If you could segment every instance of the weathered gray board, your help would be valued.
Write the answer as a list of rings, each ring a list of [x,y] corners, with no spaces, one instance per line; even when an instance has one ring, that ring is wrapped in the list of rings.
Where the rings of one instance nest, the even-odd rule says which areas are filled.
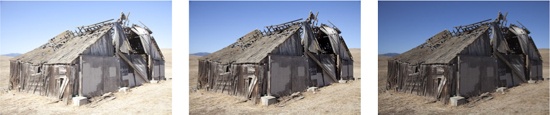
[[[524,56],[516,55],[508,55],[509,61],[514,67],[513,69],[520,71],[521,75],[524,76],[525,76],[525,71],[524,67],[525,63],[524,62],[525,58],[522,57]],[[518,76],[514,74],[512,74],[512,77],[514,86],[516,86],[522,83],[523,83],[521,78],[520,77],[522,76]],[[525,79],[527,78],[522,78]]]
[[[335,63],[334,58],[330,55],[332,54],[323,54],[319,55],[315,55],[318,60],[320,60],[324,67],[329,69],[330,72],[326,72],[316,63],[312,60],[307,60],[309,65],[309,73],[312,86],[320,87],[332,84],[334,81],[330,78],[330,74],[331,75],[335,76],[336,74]]]
[[[343,66],[342,64],[342,70],[341,68],[342,73],[341,75],[342,79],[347,80],[352,80],[353,78],[353,62],[348,60],[343,60],[342,62]]]
[[[531,60],[530,65],[531,63],[530,70],[530,78],[534,80],[543,80],[542,75],[543,74],[542,71],[542,63],[540,62],[536,62],[538,61]]]
[[[121,82],[121,86],[124,87],[132,87],[142,85],[145,81],[142,80],[139,75],[138,72],[141,72],[143,76],[144,75],[147,75],[146,72],[147,69],[145,64],[146,64],[144,59],[138,54],[134,54],[132,55],[126,55],[132,62],[134,65],[134,66],[138,68],[137,70],[129,66],[126,62],[120,61],[120,72],[122,81]],[[156,73],[156,71],[152,71],[155,73]]]
[[[119,68],[119,60],[115,57],[94,56],[86,55],[82,55],[82,69],[81,69],[83,77],[82,78],[82,92],[84,96],[89,97],[98,96],[104,93],[108,92],[115,91],[119,88],[120,84],[120,78],[118,77],[120,73]]]
[[[336,64],[334,55],[330,54],[320,54],[319,56],[320,60],[324,67],[329,69],[327,73],[327,71],[323,71],[324,86],[325,85],[329,85],[333,83],[338,81],[334,81],[329,77],[333,76],[337,76],[336,71]],[[336,79],[338,79],[337,77]]]
[[[164,63],[163,61],[155,60],[154,61],[153,74],[152,78],[153,76],[153,79],[157,80],[161,79],[165,79],[164,72]]]
[[[140,78],[134,78],[140,76],[136,76],[133,71],[134,71],[127,63],[123,61],[119,61],[120,63],[120,72],[122,80],[121,83],[121,87],[131,87],[136,86],[135,81],[135,80]]]
[[[497,60],[498,69],[497,71],[499,86],[504,87],[510,87],[514,86],[514,83],[512,79],[513,76],[511,75],[513,74],[511,69],[507,66],[500,60]]]
[[[466,97],[470,97],[478,95],[485,92],[490,92],[497,87],[496,78],[497,80],[496,73],[496,69],[495,67],[496,63],[495,59],[491,57],[479,56],[460,56],[459,75],[459,83],[460,88],[459,88],[461,96]]]
[[[310,77],[312,86],[320,87],[325,86],[323,78],[322,70],[320,70],[321,68],[314,67],[310,67],[309,70]],[[311,62],[310,60],[310,65],[315,62]]]
[[[270,82],[271,91],[270,91],[272,95],[278,97],[290,94],[294,92],[302,91],[308,88],[309,84],[308,82],[309,80],[308,78],[306,58],[301,56],[285,56],[271,55],[271,61]]]

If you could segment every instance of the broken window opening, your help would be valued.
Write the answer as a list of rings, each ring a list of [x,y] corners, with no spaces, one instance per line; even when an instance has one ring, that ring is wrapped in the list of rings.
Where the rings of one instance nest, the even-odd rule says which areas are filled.
[[[41,68],[43,67],[39,66],[38,65],[37,72],[37,73],[41,73]]]
[[[145,54],[145,50],[144,49],[140,38],[137,34],[133,32],[129,32],[129,34],[127,34],[128,38],[129,38],[128,40],[132,49],[135,53],[141,54]]]
[[[320,32],[319,31],[317,40],[319,44],[319,48],[320,47],[322,53],[325,54],[334,54],[334,52],[333,52],[329,36],[326,34],[322,32]]]
[[[512,52],[513,54],[522,53],[521,46],[521,45],[517,36],[515,35],[512,34],[514,33],[510,33],[506,35],[508,36],[512,36],[510,37],[505,37],[507,38],[506,40],[509,46],[510,50],[512,50]]]
[[[225,72],[229,72],[231,70],[229,68],[231,67],[227,66],[226,65],[226,69]]]

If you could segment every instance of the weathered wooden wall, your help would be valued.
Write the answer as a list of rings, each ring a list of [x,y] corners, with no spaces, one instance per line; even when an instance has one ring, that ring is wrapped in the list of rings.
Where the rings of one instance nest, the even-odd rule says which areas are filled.
[[[77,70],[75,66],[71,65],[48,65],[44,64],[38,65],[34,65],[17,61],[10,61],[10,71],[9,88],[12,90],[18,90],[16,91],[31,93],[54,98],[63,99],[66,101],[71,98],[74,81],[75,76],[77,76]]]
[[[256,103],[258,103],[260,98],[263,94],[267,94],[267,64],[221,64],[216,62],[206,61],[201,60],[199,63],[199,69],[198,88],[202,88],[208,90],[208,91],[224,93],[239,96],[248,99],[250,99]]]
[[[85,50],[80,54],[87,55],[106,56],[113,56],[115,51],[113,45],[112,40],[113,42],[111,34],[104,34],[104,35],[92,44]],[[91,42],[89,41],[84,41],[87,42]],[[75,52],[78,53],[80,52]]]
[[[418,95],[431,97],[440,101],[447,103],[450,96],[454,93],[452,88],[456,82],[454,82],[454,70],[453,66],[449,65],[442,64],[420,65],[410,65],[406,63],[390,60],[388,63],[388,73],[387,84],[386,88],[389,90],[393,90],[401,92],[413,93]]]
[[[489,33],[486,31],[485,31],[481,33],[481,35],[477,38],[475,38],[475,40],[461,51],[459,54],[461,55],[476,56],[491,56],[492,54],[492,49],[491,49]]]
[[[294,33],[286,40],[282,43],[280,44],[272,51],[271,52],[272,55],[283,55],[294,56],[298,56],[303,55],[303,48],[301,45],[301,38],[299,33],[297,32],[295,33]],[[281,37],[280,39],[282,39]]]
[[[165,65],[164,61],[160,60],[152,60],[154,61],[153,64],[154,62],[153,71],[153,75],[152,77],[156,80],[160,80],[158,79],[162,80],[166,79],[165,76],[165,68],[163,67],[165,67],[164,63]]]

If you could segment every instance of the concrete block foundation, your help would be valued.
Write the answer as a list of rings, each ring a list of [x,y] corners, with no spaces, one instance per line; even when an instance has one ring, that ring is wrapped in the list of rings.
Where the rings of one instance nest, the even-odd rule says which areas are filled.
[[[77,97],[73,97],[72,100],[73,105],[78,106],[84,105],[88,103],[88,99],[86,97],[82,97],[81,96]]]
[[[265,106],[267,106],[273,104],[277,102],[277,99],[275,97],[271,96],[265,96],[261,97],[261,104]]]
[[[450,104],[453,106],[458,106],[466,103],[466,99],[464,97],[458,96],[453,96],[455,97],[451,97],[450,100]]]

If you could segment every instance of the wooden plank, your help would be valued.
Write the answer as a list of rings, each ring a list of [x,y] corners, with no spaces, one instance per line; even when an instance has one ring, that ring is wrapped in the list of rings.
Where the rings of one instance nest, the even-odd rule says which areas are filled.
[[[320,67],[324,70],[323,71],[327,72],[330,78],[335,82],[336,82],[338,81],[334,75],[330,74],[330,70],[329,72],[328,68],[325,68],[320,61],[315,58],[315,56],[309,52],[305,51],[307,52],[305,52],[307,55],[308,56],[315,61],[318,65]]]
[[[135,64],[134,66],[131,61],[123,54],[119,52],[115,53],[125,61],[123,62],[126,62],[131,67],[135,70],[138,70],[136,66],[135,68]],[[136,72],[140,77],[138,78],[142,78],[141,79],[147,82],[149,82],[145,75],[142,75],[144,74],[140,72]]]
[[[269,54],[268,59],[268,69],[267,74],[268,72],[267,79],[267,95],[270,96],[271,96],[271,64],[272,66],[271,61],[271,54]]]
[[[507,61],[500,53],[496,52],[494,52],[495,55],[509,67],[516,76],[514,77],[519,77],[520,80],[522,80],[522,82],[526,82],[525,77],[526,76],[521,75],[519,71],[515,70],[511,63]]]

